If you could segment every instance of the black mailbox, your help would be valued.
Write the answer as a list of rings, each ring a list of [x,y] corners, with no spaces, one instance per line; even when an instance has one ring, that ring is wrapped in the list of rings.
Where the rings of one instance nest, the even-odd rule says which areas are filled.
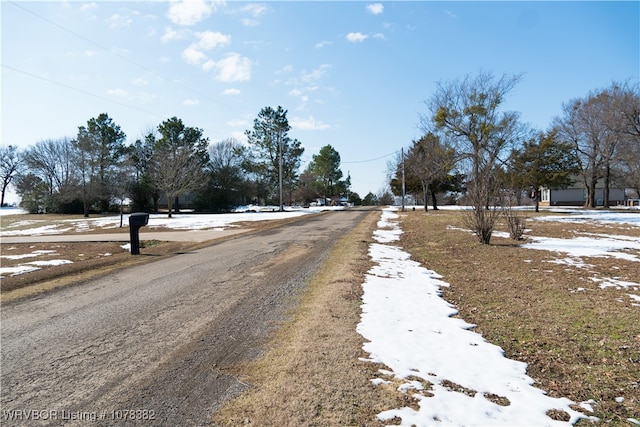
[[[145,213],[133,213],[129,216],[130,236],[131,255],[136,255],[140,254],[140,250],[139,231],[140,227],[148,225],[149,214]]]

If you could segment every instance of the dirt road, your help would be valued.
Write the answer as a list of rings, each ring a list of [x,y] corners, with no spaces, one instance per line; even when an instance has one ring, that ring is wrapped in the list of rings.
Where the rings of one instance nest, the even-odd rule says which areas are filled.
[[[244,235],[189,253],[111,274],[105,277],[38,297],[3,306],[1,316],[2,383],[0,425],[208,425],[210,414],[223,402],[248,386],[233,375],[233,366],[258,354],[263,341],[278,322],[285,320],[285,313],[306,281],[317,269],[337,239],[365,217],[367,212],[349,210],[327,213],[270,230]]]

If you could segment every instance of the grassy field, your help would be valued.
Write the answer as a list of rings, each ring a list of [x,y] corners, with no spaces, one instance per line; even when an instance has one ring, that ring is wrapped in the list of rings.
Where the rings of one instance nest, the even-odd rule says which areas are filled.
[[[550,251],[523,249],[511,239],[492,238],[492,245],[480,245],[472,234],[451,227],[463,227],[462,213],[449,211],[411,212],[404,216],[402,244],[414,259],[442,275],[452,286],[443,290],[443,297],[459,308],[459,316],[477,326],[477,331],[489,341],[504,348],[507,357],[529,363],[528,374],[537,381],[537,385],[555,397],[566,397],[578,403],[594,399],[594,415],[604,422],[616,425],[629,425],[627,419],[640,417],[640,307],[633,305],[627,290],[611,288],[601,289],[592,279],[595,275],[638,283],[640,276],[640,263],[609,258],[585,258],[590,268],[578,268],[552,262],[565,256]],[[638,231],[624,227],[535,221],[530,218],[527,223],[530,235],[571,238],[584,233],[637,235]],[[506,224],[499,224],[499,229],[506,231]],[[577,425],[591,425],[586,420]]]

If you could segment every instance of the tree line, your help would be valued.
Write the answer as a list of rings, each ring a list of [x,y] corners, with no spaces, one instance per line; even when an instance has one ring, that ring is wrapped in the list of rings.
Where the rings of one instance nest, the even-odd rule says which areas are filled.
[[[253,128],[246,131],[247,145],[231,139],[210,143],[200,128],[187,126],[177,116],[167,119],[131,144],[125,144],[126,135],[107,113],[103,113],[79,127],[76,137],[44,140],[22,151],[11,145],[1,147],[2,205],[7,187],[12,184],[21,199],[21,206],[31,212],[76,213],[106,212],[121,209],[126,200],[134,211],[157,212],[162,198],[170,216],[180,202],[180,197],[192,195],[192,207],[201,212],[227,212],[237,206],[247,204],[307,204],[317,199],[326,200],[348,197],[357,203],[361,202],[358,195],[350,191],[350,177],[344,178],[340,166],[340,154],[330,145],[326,145],[315,155],[303,173],[299,173],[303,148],[301,142],[290,137],[287,111],[279,106],[262,108],[254,122]]]
[[[609,208],[609,189],[613,186],[634,191],[637,198],[640,192],[640,91],[637,84],[615,83],[563,104],[561,114],[555,117],[547,130],[536,130],[522,122],[518,112],[503,110],[507,97],[521,79],[521,75],[504,75],[498,78],[490,73],[482,72],[477,75],[438,83],[432,96],[425,102],[428,111],[419,118],[423,133],[390,168],[390,186],[395,195],[408,193],[423,201],[426,211],[430,198],[435,210],[438,195],[447,194],[461,195],[463,204],[471,206],[467,222],[481,243],[489,243],[496,219],[528,196],[535,200],[537,211],[541,187],[561,189],[580,181],[586,190],[585,207],[596,207],[596,185],[604,185],[604,207]]]

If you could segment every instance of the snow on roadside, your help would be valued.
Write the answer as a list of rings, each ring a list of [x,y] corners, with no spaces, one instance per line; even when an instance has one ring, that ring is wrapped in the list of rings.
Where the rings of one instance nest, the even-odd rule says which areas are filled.
[[[419,410],[406,407],[387,410],[377,415],[380,420],[387,421],[397,417],[402,419],[402,425],[466,425],[499,426],[510,425],[567,426],[586,416],[568,407],[572,402],[568,399],[547,397],[545,392],[533,386],[534,381],[526,373],[526,364],[506,358],[501,348],[485,341],[480,335],[470,330],[473,326],[454,316],[458,311],[441,297],[440,288],[447,285],[438,274],[409,259],[410,255],[391,243],[398,240],[401,232],[396,221],[398,215],[388,208],[383,213],[374,237],[379,243],[370,244],[369,254],[375,265],[367,274],[363,289],[362,318],[356,330],[368,341],[362,348],[370,355],[368,360],[386,365],[391,370],[380,372],[403,383],[398,389],[411,394],[419,401]],[[545,414],[552,409],[565,411],[570,417],[569,423],[553,420]],[[374,383],[386,382],[386,379],[374,379]],[[423,390],[428,381],[431,385],[430,390]],[[510,404],[503,407],[505,397]]]
[[[295,217],[325,210],[343,210],[343,207],[316,207],[318,208],[294,209],[288,209],[284,212],[263,212],[220,214],[192,214],[186,213],[174,214],[172,218],[168,218],[167,214],[150,214],[148,228],[166,228],[178,230],[222,230],[226,228],[234,227],[234,223],[243,222],[264,221]],[[120,224],[120,215],[60,220],[52,224],[37,226],[38,223],[50,222],[50,219],[20,221],[0,230],[0,236],[62,234],[70,232],[82,233],[93,229],[108,228],[118,228]],[[127,232],[129,215],[125,215],[123,221],[123,232]]]
[[[58,255],[57,250],[34,250],[28,253],[12,255],[11,252],[16,247],[10,247],[8,248],[3,248],[2,253],[0,256],[0,279],[5,276],[14,276],[31,272],[36,271],[44,267],[61,265],[73,263],[72,261],[64,259],[39,260],[29,261],[10,267],[1,266],[2,259],[11,260],[23,260],[31,258],[37,258],[43,256],[51,256]]]
[[[53,260],[33,261],[22,264],[12,267],[0,267],[0,278],[3,276],[14,276],[35,271],[39,270],[41,267],[63,265],[72,263],[72,261],[63,259],[55,259]]]

